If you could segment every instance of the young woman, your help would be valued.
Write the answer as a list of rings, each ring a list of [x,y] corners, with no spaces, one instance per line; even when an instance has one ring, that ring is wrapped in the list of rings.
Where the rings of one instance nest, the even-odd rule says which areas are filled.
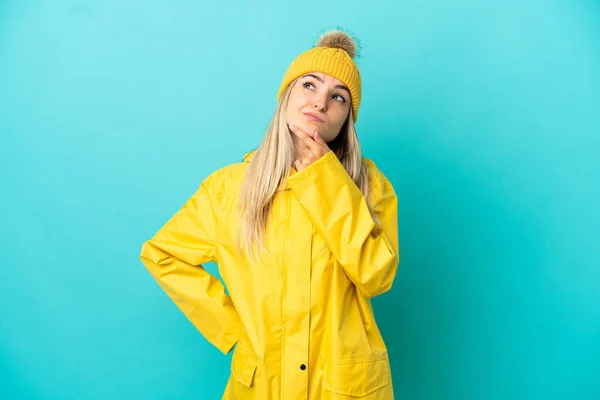
[[[279,104],[261,145],[240,162],[215,171],[201,183],[198,190],[172,218],[142,247],[141,260],[163,289],[206,338],[226,355],[236,346],[232,357],[231,373],[223,398],[251,400],[287,399],[394,399],[387,350],[375,321],[370,298],[391,289],[398,265],[397,199],[391,184],[371,160],[362,157],[355,128],[361,96],[361,80],[359,70],[353,59],[356,49],[354,42],[345,32],[333,31],[322,36],[316,46],[298,56],[286,72],[278,94]],[[205,271],[201,265],[210,261],[216,262],[229,296],[219,280]]]

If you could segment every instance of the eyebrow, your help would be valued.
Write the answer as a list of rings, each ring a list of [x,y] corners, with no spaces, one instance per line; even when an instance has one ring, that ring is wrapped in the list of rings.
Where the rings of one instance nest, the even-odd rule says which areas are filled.
[[[315,75],[311,74],[307,74],[302,77],[302,78],[311,77],[322,83],[323,81],[321,78]],[[335,89],[336,88],[342,89],[347,91],[349,95],[351,94],[349,89],[344,85],[335,85]]]

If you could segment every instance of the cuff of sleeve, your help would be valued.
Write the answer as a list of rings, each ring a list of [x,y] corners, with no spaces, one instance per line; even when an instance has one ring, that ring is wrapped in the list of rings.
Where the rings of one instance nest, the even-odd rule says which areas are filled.
[[[219,348],[219,349],[222,353],[226,355],[229,354],[239,339],[239,335],[230,335],[232,336],[227,336],[224,340],[224,341]]]
[[[304,169],[288,177],[288,185],[292,188],[298,188],[304,185],[310,185],[314,183],[317,178],[316,175],[322,168],[328,168],[332,170],[339,169],[341,168],[341,172],[347,174],[344,168],[335,154],[331,149],[330,151]]]

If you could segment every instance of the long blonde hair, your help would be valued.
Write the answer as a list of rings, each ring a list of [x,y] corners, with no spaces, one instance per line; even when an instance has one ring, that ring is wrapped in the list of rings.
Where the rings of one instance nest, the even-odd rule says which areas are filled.
[[[256,255],[260,255],[260,251],[270,254],[264,244],[265,232],[275,194],[278,187],[289,175],[293,160],[294,147],[290,132],[286,122],[287,105],[290,93],[297,81],[295,79],[287,88],[283,94],[267,129],[262,142],[249,162],[241,187],[239,206],[240,233],[238,237],[237,249],[246,251],[250,258],[256,259]],[[369,202],[368,192],[370,186],[367,167],[362,155],[351,111],[339,134],[333,141],[328,143],[329,148],[334,152],[354,182],[364,195],[375,224],[379,227],[380,221]]]

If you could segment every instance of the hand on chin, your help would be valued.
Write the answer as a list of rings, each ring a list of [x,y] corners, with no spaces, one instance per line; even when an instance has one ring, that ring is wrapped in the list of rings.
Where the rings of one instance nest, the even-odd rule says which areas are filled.
[[[319,123],[310,121],[307,121],[302,124],[297,125],[301,128],[301,129],[314,139],[315,139],[315,133],[319,131],[320,131]]]

